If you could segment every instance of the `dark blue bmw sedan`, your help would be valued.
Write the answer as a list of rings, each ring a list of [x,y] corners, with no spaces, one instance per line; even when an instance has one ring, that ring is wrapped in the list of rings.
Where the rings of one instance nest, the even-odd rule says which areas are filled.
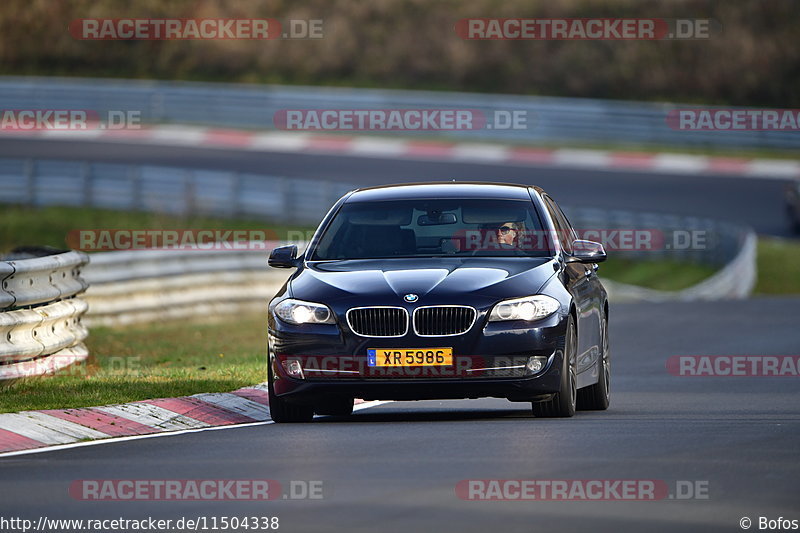
[[[535,417],[571,417],[577,409],[602,410],[609,406],[610,365],[607,295],[595,272],[606,256],[601,244],[579,239],[556,202],[540,188],[512,184],[448,182],[394,185],[356,190],[345,195],[329,210],[302,256],[294,245],[274,249],[268,262],[272,267],[297,269],[269,304],[268,363],[269,405],[274,422],[304,422],[316,414],[345,416],[352,413],[354,398],[373,400],[409,400],[495,397],[530,403]]]

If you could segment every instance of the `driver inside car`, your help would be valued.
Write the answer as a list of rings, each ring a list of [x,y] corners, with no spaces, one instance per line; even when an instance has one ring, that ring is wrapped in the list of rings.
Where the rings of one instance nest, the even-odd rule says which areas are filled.
[[[497,241],[501,249],[502,248],[516,248],[518,245],[518,238],[520,230],[517,223],[513,222],[504,222],[497,230]]]

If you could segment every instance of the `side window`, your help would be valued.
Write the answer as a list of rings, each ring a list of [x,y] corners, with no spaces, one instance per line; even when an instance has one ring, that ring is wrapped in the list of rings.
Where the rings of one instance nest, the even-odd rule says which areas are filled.
[[[572,253],[572,242],[574,239],[574,234],[568,221],[559,208],[548,195],[543,196],[546,206],[555,226],[558,240],[564,250],[568,253]]]

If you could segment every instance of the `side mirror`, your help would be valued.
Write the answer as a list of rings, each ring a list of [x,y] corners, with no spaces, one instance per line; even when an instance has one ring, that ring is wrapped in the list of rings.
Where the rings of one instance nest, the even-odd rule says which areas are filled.
[[[593,241],[585,240],[576,240],[572,242],[573,251],[568,261],[580,262],[581,263],[599,263],[604,261],[607,259],[607,255],[602,244]]]
[[[298,246],[294,245],[280,246],[272,250],[268,260],[268,264],[270,267],[281,268],[294,268],[298,266],[299,262],[297,259]]]

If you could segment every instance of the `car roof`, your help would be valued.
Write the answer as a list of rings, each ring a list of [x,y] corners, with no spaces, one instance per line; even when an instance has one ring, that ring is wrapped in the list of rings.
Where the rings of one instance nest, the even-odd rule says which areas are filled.
[[[404,183],[364,188],[353,191],[346,201],[347,203],[354,202],[439,198],[489,198],[493,199],[530,200],[529,187],[543,193],[539,187],[510,183],[478,182],[463,182],[451,181],[444,182]]]

